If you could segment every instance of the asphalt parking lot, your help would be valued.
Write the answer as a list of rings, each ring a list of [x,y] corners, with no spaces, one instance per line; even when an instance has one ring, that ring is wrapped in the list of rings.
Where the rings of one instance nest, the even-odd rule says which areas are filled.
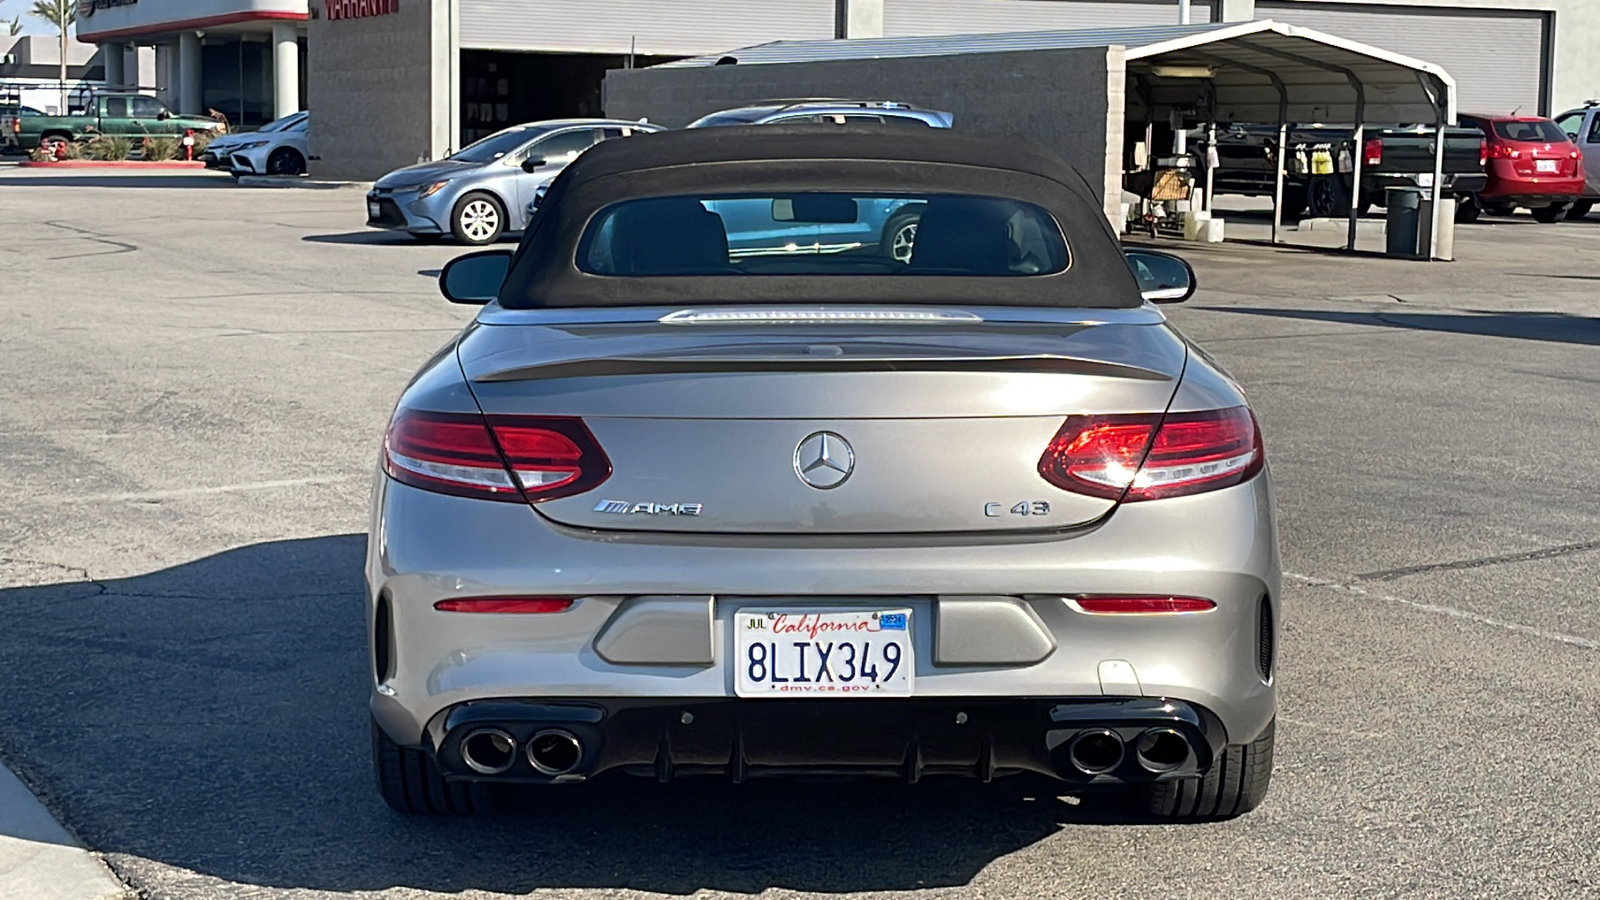
[[[624,784],[551,796],[537,807],[478,820],[406,819],[389,812],[370,783],[360,570],[369,478],[388,409],[414,368],[472,315],[437,296],[431,274],[460,250],[365,231],[359,190],[248,190],[200,177],[50,178],[0,168],[0,485],[0,756],[142,898],[546,895],[551,896],[906,894],[948,897],[1557,898],[1600,896],[1600,736],[1594,712],[1600,701],[1600,420],[1594,415],[1600,340],[1600,220],[1541,226],[1524,217],[1461,228],[1453,264],[1427,264],[1237,245],[1189,248],[1204,288],[1171,317],[1242,380],[1259,412],[1276,484],[1286,580],[1277,771],[1264,807],[1232,823],[1157,827],[1117,821],[1104,799],[1057,798],[1002,785]]]

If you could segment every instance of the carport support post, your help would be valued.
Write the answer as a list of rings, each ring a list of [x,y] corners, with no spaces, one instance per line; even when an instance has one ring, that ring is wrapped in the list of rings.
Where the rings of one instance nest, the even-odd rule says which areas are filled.
[[[1280,118],[1280,124],[1277,143],[1274,207],[1271,242],[1277,244],[1279,237],[1279,232],[1281,225],[1285,186],[1286,148],[1288,137],[1288,123]]]
[[[1361,179],[1364,160],[1365,124],[1358,121],[1353,136],[1353,164],[1351,198],[1351,204],[1349,213],[1347,250],[1353,252],[1356,248],[1358,219],[1361,211]]]
[[[1434,142],[1434,160],[1432,194],[1433,201],[1431,205],[1430,214],[1429,245],[1427,251],[1427,260],[1432,261],[1438,259],[1439,229],[1441,222],[1441,208],[1444,190],[1443,185],[1444,160],[1446,144],[1446,123],[1447,115],[1444,103],[1436,103],[1436,128]]]

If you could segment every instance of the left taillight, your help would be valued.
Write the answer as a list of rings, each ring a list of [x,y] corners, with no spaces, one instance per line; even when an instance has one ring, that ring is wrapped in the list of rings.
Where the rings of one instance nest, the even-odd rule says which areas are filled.
[[[565,417],[486,416],[478,414],[442,413],[404,409],[397,412],[385,437],[384,470],[398,481],[422,489],[454,495],[511,502],[537,502],[589,491],[608,478],[612,467],[600,446],[580,419]]]
[[[1258,425],[1248,407],[1240,407],[1184,413],[1087,416],[1070,418],[1047,447],[1037,467],[1042,477],[1056,486],[1072,492],[1127,502],[1183,496],[1240,484],[1261,471],[1265,460]]]

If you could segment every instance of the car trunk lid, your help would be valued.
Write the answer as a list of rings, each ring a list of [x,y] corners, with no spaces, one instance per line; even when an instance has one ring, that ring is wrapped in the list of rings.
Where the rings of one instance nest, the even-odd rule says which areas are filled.
[[[1159,315],[1144,322],[948,322],[938,325],[728,325],[700,328],[658,322],[498,325],[474,328],[459,346],[460,361],[485,414],[580,417],[610,459],[612,475],[593,492],[537,503],[537,512],[557,524],[592,529],[770,534],[978,532],[1053,529],[1090,523],[1109,512],[1116,501],[1061,491],[1038,475],[1039,458],[1069,416],[1115,412],[1162,412],[1172,397],[1187,353],[1181,340],[1159,324]]]

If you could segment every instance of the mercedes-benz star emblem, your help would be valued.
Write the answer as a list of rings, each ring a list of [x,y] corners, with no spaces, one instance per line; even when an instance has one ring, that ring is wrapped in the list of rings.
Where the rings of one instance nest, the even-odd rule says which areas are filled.
[[[854,462],[853,450],[848,442],[839,435],[829,432],[816,432],[803,439],[796,449],[793,463],[796,474],[807,485],[822,490],[835,488],[843,484],[853,472]]]

